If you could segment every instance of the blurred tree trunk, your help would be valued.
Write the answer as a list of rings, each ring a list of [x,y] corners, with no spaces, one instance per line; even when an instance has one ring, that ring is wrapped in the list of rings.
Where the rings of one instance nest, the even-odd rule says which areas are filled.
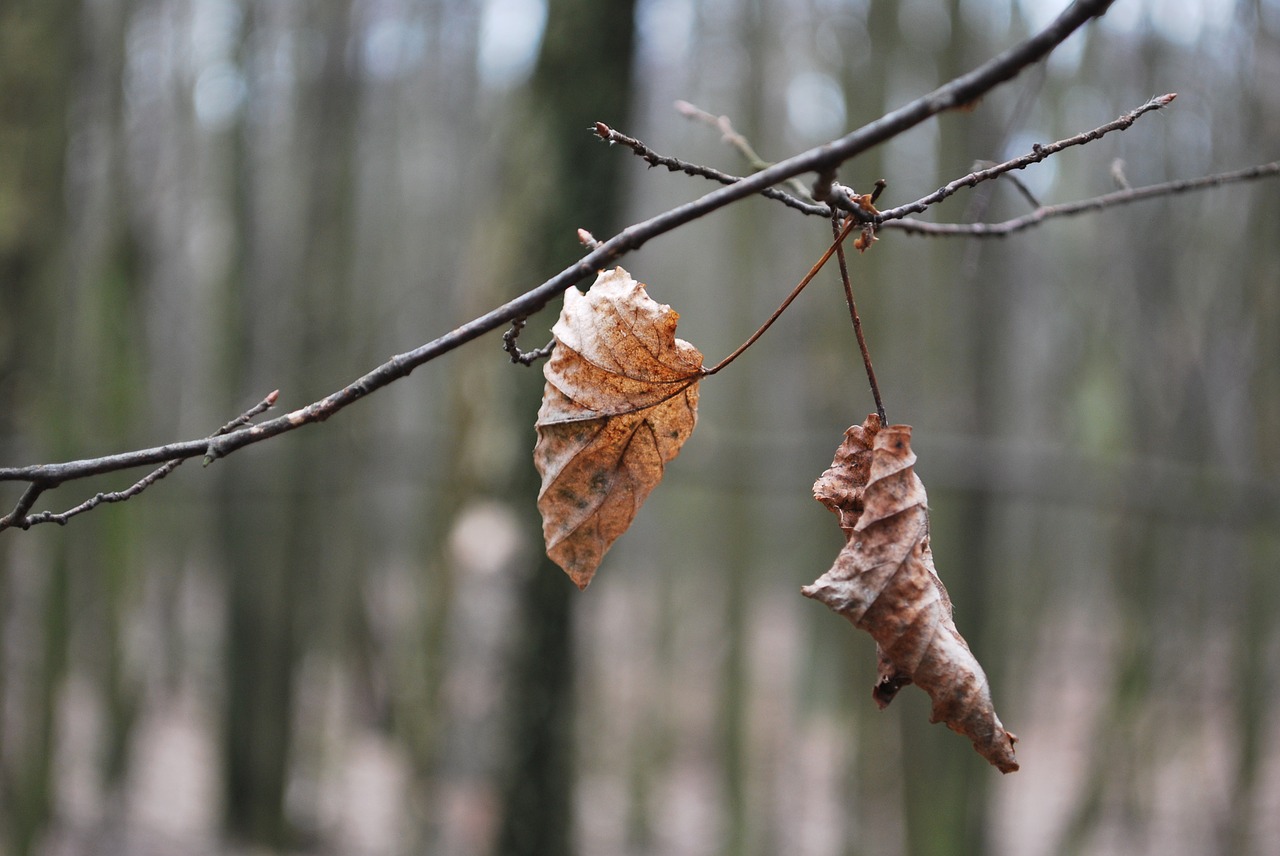
[[[523,180],[552,191],[538,196],[534,208],[514,212],[528,227],[519,267],[534,281],[566,266],[582,251],[575,241],[575,229],[584,227],[603,239],[617,229],[621,211],[624,157],[606,150],[588,130],[596,120],[625,125],[630,104],[634,27],[634,1],[602,2],[598,0],[551,0],[543,43],[532,81],[526,127],[514,128],[515,136],[540,142],[544,158],[537,163],[543,174]],[[502,824],[496,851],[504,856],[553,856],[572,852],[574,660],[571,598],[579,596],[563,571],[540,554],[521,594],[519,638],[512,650],[508,760],[502,790]],[[532,376],[521,385],[519,413],[532,419],[542,385]],[[529,464],[511,495],[533,498],[538,490],[537,475]],[[542,544],[541,525],[529,501],[531,543]]]
[[[976,436],[1000,436],[1011,428],[1000,424],[1009,393],[1006,380],[1007,334],[1019,294],[1010,288],[1013,278],[989,243],[971,240],[945,246],[934,242],[918,250],[922,257],[927,253],[931,280],[939,284],[948,280],[943,265],[958,263],[957,281],[948,287],[964,296],[955,330],[967,385],[959,414],[965,430]],[[908,852],[917,856],[988,852],[987,820],[992,772],[974,761],[971,749],[953,741],[954,735],[917,717],[904,718],[904,759],[908,770],[931,769],[930,775],[905,775],[904,790]],[[991,534],[1000,514],[998,500],[988,490],[960,490],[938,504],[934,522],[943,576],[957,610],[957,621],[997,688],[1003,662],[988,604],[997,546]],[[1006,131],[976,121],[938,122],[937,163],[948,173],[968,169],[969,163],[952,164],[949,152],[998,160]],[[938,84],[965,72],[981,59],[972,46],[985,34],[965,28],[959,0],[944,3],[952,34],[945,50],[935,56]],[[974,193],[965,218],[986,219],[993,184]],[[942,350],[932,372],[944,377],[950,354]],[[1027,79],[1013,85],[1020,88],[1032,85]]]
[[[354,456],[333,452],[344,436],[332,432],[293,438],[276,451],[277,459],[249,472],[239,467],[225,481],[220,525],[229,576],[224,742],[225,762],[224,795],[227,828],[238,840],[279,849],[297,844],[297,834],[285,812],[285,796],[291,773],[300,665],[308,652],[330,653],[326,646],[337,628],[315,619],[323,612],[335,587],[347,584],[336,571],[357,533],[340,512],[335,486],[350,484]],[[325,391],[347,352],[351,337],[345,315],[349,302],[356,164],[355,142],[359,104],[358,76],[352,67],[350,2],[310,8],[302,25],[313,32],[314,70],[300,81],[295,151],[298,165],[289,216],[300,219],[304,245],[297,264],[282,279],[266,282],[262,274],[273,251],[256,215],[264,207],[253,186],[251,123],[241,120],[239,161],[234,173],[242,258],[231,284],[232,310],[253,355],[245,364],[275,364],[285,389],[310,398]],[[290,334],[282,339],[279,325],[292,325]],[[246,388],[257,379],[241,377]]]
[[[0,315],[0,451],[6,457],[37,458],[58,452],[54,397],[42,393],[55,365],[54,347],[64,280],[61,254],[66,217],[64,176],[74,69],[79,47],[80,6],[77,0],[21,0],[0,5],[0,290],[5,306]],[[18,728],[0,728],[0,847],[15,856],[31,852],[51,814],[55,699],[67,668],[68,570],[65,551],[56,547],[44,557],[44,578],[38,581],[39,614],[19,616],[13,602],[14,570],[7,560],[15,546],[8,545],[0,557],[0,640],[26,649],[16,659],[0,648],[0,711],[17,714]],[[10,441],[20,426],[40,426],[46,433],[28,447]],[[11,673],[6,667],[16,663],[26,666],[22,674]],[[18,402],[35,402],[32,412],[23,412]],[[27,690],[8,699],[8,691],[20,686]],[[15,634],[9,620],[22,623]]]
[[[763,814],[751,812],[753,744],[749,726],[753,699],[748,620],[758,587],[755,574],[761,543],[758,513],[762,499],[742,490],[733,490],[717,502],[718,512],[715,524],[723,633],[717,718],[718,775],[723,811],[717,851],[725,856],[764,852],[770,845],[759,836],[766,828]],[[769,244],[761,238],[766,216],[759,206],[736,206],[730,213],[736,243],[726,264],[736,282],[751,283],[768,263]],[[767,102],[769,62],[755,61],[745,63],[733,117],[734,124],[749,139],[761,145],[770,119]],[[769,373],[740,364],[720,377],[717,391],[723,402],[722,418],[736,425],[755,425],[765,418],[758,412],[759,398],[752,393]],[[768,56],[775,22],[770,18],[771,4],[760,0],[744,0],[733,24],[739,42],[752,57]],[[735,474],[745,485],[754,483],[753,475],[759,472],[759,462],[748,443],[725,443],[717,452],[716,470]],[[769,300],[756,292],[728,302],[725,312],[736,330],[751,330],[766,313]]]
[[[127,177],[127,142],[123,79],[128,21],[134,5],[133,0],[118,0],[85,9],[84,42],[77,71],[75,123],[97,142],[91,147],[82,139],[73,149],[67,179],[74,192],[68,227],[70,240],[68,288],[73,292],[56,351],[66,356],[66,412],[94,413],[93,419],[76,421],[75,450],[82,450],[103,443],[125,447],[136,440],[146,409],[146,265]],[[88,649],[87,666],[104,700],[105,744],[101,760],[105,783],[111,788],[125,782],[131,738],[141,702],[142,680],[127,667],[126,639],[143,585],[142,548],[149,536],[164,530],[148,521],[146,515],[127,512],[97,516],[85,523],[85,531],[69,543],[72,567],[100,567],[101,573],[78,574],[71,584],[76,606],[77,621],[70,631]]]

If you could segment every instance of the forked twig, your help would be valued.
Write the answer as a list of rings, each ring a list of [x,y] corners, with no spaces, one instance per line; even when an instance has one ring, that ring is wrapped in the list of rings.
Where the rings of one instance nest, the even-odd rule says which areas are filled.
[[[677,100],[674,105],[677,112],[689,119],[700,121],[713,127],[721,133],[722,140],[738,151],[748,166],[753,172],[766,169],[773,164],[762,158],[755,150],[748,139],[734,128],[729,117],[723,115],[717,116],[687,101]],[[794,178],[787,182],[797,198],[802,200],[809,195],[803,183]]]
[[[514,299],[414,349],[395,356],[340,389],[304,407],[258,424],[242,425],[224,434],[83,460],[0,468],[0,481],[16,481],[28,484],[11,513],[0,521],[6,529],[28,519],[29,510],[41,493],[69,481],[136,467],[161,464],[203,455],[207,463],[248,446],[324,420],[368,395],[411,373],[414,369],[477,338],[538,311],[559,294],[651,240],[707,214],[805,173],[831,174],[841,164],[940,113],[968,104],[1042,59],[1083,24],[1105,12],[1114,0],[1076,0],[1043,30],[969,72],[838,139],[810,149],[688,202],[632,225],[588,250],[577,262]],[[156,480],[143,479],[134,495]],[[829,214],[830,209],[820,205],[813,213]],[[858,220],[850,217],[846,234]],[[106,495],[95,504],[111,501]]]
[[[1153,98],[1139,107],[1099,127],[1047,145],[1034,144],[1031,152],[1012,159],[966,175],[911,203],[882,211],[880,221],[898,220],[915,213],[920,213],[966,187],[972,188],[980,183],[1039,162],[1065,149],[1095,141],[1113,131],[1127,129],[1142,115],[1169,105],[1176,97],[1176,92]]]
[[[44,490],[57,486],[57,482],[32,481],[11,513],[0,519],[0,529],[13,528],[27,529],[35,525],[49,523],[64,525],[72,518],[88,511],[102,504],[126,501],[140,494],[153,484],[164,478],[184,462],[186,458],[170,459],[123,491],[100,492],[75,506],[62,512],[46,511],[31,515],[27,513]],[[278,399],[279,390],[275,390],[254,406],[218,429],[209,438],[221,436],[249,423],[254,418],[272,407]]]
[[[535,362],[550,355],[555,345],[554,339],[545,346],[529,351],[521,351],[518,346],[518,338],[527,322],[526,318],[520,317],[512,320],[510,328],[502,335],[504,351],[508,353],[513,364],[531,365]]]
[[[1110,170],[1124,189],[1112,193],[1068,203],[1042,205],[1019,181],[1014,184],[1035,208],[1031,213],[997,223],[929,223],[908,216],[924,211],[962,190],[1002,176],[1014,179],[1009,173],[1041,161],[1065,149],[1093,142],[1114,131],[1127,129],[1141,116],[1169,105],[1177,97],[1175,92],[1153,98],[1112,121],[1091,130],[1046,145],[1034,144],[1032,151],[1000,163],[991,164],[952,181],[918,200],[882,211],[874,219],[875,228],[889,228],[909,234],[948,237],[1004,237],[1057,217],[1075,215],[1145,200],[1280,175],[1280,161],[1192,179],[1184,179],[1135,188],[1128,185],[1114,163]],[[654,152],[642,142],[610,129],[610,141],[625,143],[648,161],[728,184],[744,179]],[[726,117],[718,117],[684,102],[677,103],[682,112],[713,124],[751,162],[759,160],[749,142],[731,127]],[[811,204],[772,188],[761,195],[782,199],[788,206],[809,215],[830,216],[831,205]],[[860,215],[842,196],[830,199],[838,208]],[[833,184],[834,170],[824,172],[819,183]]]
[[[754,149],[748,139],[735,130],[729,117],[724,115],[716,115],[684,100],[677,100],[674,105],[676,111],[686,118],[703,122],[719,131],[722,136],[722,140],[737,150],[752,170],[757,171],[773,165],[761,157]]]
[[[881,223],[881,228],[892,228],[911,234],[938,236],[990,237],[1004,237],[1037,225],[1046,220],[1058,217],[1076,215],[1130,203],[1268,177],[1280,176],[1280,160],[1234,171],[1193,179],[1186,179],[1127,189],[1079,201],[1041,207],[1025,215],[996,223],[931,223],[908,218]]]
[[[1112,132],[1125,130],[1143,115],[1167,106],[1176,98],[1176,93],[1169,93],[1152,99],[1112,121],[1093,129],[1046,145],[1035,144],[1030,152],[967,174],[910,203],[881,211],[874,221],[877,227],[894,228],[909,234],[991,236],[1001,236],[1030,227],[1052,217],[1097,210],[1114,205],[1267,176],[1275,172],[1275,164],[1269,164],[1229,173],[1123,191],[1072,203],[1042,207],[1020,184],[1020,189],[1037,209],[1031,214],[998,224],[935,224],[909,219],[910,215],[922,212],[960,191],[1042,161],[1066,149],[1095,141]],[[626,145],[652,165],[660,165],[728,185],[745,179],[655,152],[641,141],[601,124],[596,129],[602,139]],[[711,123],[721,130],[727,141],[743,152],[750,164],[759,163],[759,157],[746,139],[732,128],[726,117],[718,117],[684,102],[682,112]],[[811,203],[769,187],[761,193],[807,215],[830,216],[831,205]],[[830,200],[839,207],[856,215],[861,213],[839,196]],[[834,179],[834,169],[822,174],[828,187]]]

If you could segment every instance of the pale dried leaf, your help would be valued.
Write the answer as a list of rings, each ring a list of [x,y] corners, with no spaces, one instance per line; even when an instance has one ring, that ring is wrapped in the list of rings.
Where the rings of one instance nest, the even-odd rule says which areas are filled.
[[[586,295],[573,288],[566,291],[562,313],[552,331],[557,345],[544,369],[546,385],[537,421],[538,440],[533,458],[543,481],[538,499],[548,555],[561,566],[581,589],[587,587],[608,548],[630,525],[643,501],[663,477],[665,464],[674,458],[694,428],[703,358],[696,348],[674,336],[679,314],[649,297],[641,284],[620,267],[601,273]]]
[[[931,722],[945,722],[950,728],[970,738],[978,752],[1005,773],[1019,769],[1013,747],[1017,737],[1006,731],[995,713],[986,676],[953,622],[951,601],[935,570],[929,543],[929,524],[925,488],[914,472],[915,455],[910,448],[911,427],[900,425],[882,428],[874,414],[863,424],[849,429],[832,465],[815,483],[815,497],[839,516],[848,541],[831,569],[810,586],[801,589],[804,595],[821,601],[870,634],[877,643],[879,679],[872,696],[884,708],[902,686],[915,682],[933,699]]]

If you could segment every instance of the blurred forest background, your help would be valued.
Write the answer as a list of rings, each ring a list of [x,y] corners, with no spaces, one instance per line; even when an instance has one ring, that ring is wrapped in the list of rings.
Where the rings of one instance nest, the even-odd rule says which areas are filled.
[[[829,568],[843,540],[834,518],[809,495],[847,427],[873,410],[834,272],[826,273],[733,369],[704,383],[699,429],[585,594],[542,558],[531,455],[541,370],[510,365],[495,334],[435,362],[328,422],[245,450],[204,470],[192,463],[136,499],[54,526],[0,533],[0,854],[35,854],[794,854],[1275,854],[1280,848],[1280,190],[1273,179],[1051,222],[1001,242],[884,235],[851,269],[891,421],[911,422],[932,509],[934,554],[1007,726],[1020,736],[1021,772],[1001,778],[962,738],[927,722],[927,697],[909,688],[887,712],[874,709],[872,641],[797,590]],[[599,143],[587,129],[599,119],[670,154],[742,172],[716,131],[677,114],[677,98],[729,116],[765,157],[780,158],[839,135],[971,68],[1045,23],[1062,4],[1027,0],[2,0],[0,25],[0,466],[73,459],[203,436],[279,387],[282,412],[325,395],[373,367],[534,286],[579,256],[577,226],[601,236],[712,189]],[[949,113],[844,166],[840,179],[862,190],[887,178],[886,205],[912,200],[972,168],[1099,125],[1166,91],[1178,101],[1130,128],[1018,174],[1045,203],[1113,191],[1115,161],[1134,186],[1245,167],[1280,157],[1280,3],[1275,0],[1118,0],[1109,13],[968,113]],[[751,333],[824,248],[831,225],[757,197],[657,239],[622,264],[682,314],[680,334],[717,361]],[[1027,201],[1004,179],[935,207],[927,219],[992,221],[1026,212]],[[36,511],[130,484],[127,473],[46,493]],[[532,318],[521,345],[542,345],[558,306]]]

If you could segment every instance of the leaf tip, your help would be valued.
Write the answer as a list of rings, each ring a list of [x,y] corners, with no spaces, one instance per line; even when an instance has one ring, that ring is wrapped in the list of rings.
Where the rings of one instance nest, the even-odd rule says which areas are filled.
[[[1018,740],[1017,735],[1002,729],[1003,741],[999,741],[995,752],[988,754],[979,750],[1002,774],[1006,774],[1018,771],[1021,767],[1014,754],[1014,747]]]

